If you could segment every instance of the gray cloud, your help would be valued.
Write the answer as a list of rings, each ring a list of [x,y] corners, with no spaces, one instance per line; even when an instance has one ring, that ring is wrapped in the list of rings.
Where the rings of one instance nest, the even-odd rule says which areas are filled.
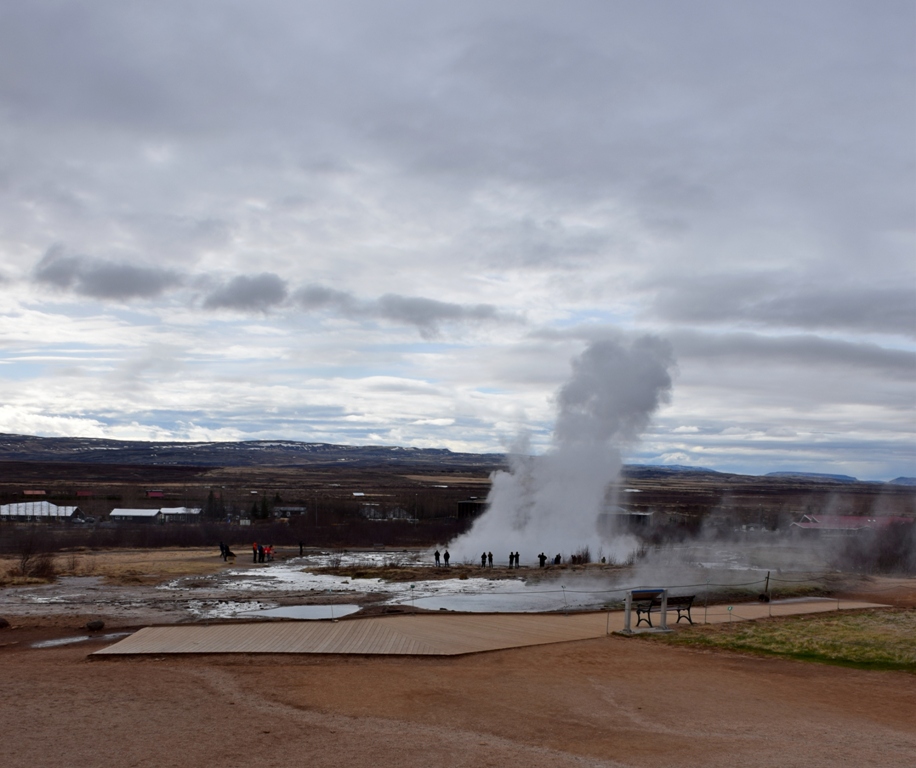
[[[134,298],[155,298],[170,288],[181,285],[183,277],[172,270],[144,267],[89,258],[82,256],[67,255],[63,247],[55,246],[48,250],[36,266],[33,275],[37,282],[97,299],[124,300]]]
[[[225,309],[266,312],[284,302],[288,294],[287,282],[275,274],[266,272],[255,276],[239,275],[210,293],[205,299],[203,305],[207,309]]]
[[[837,276],[833,275],[817,284],[806,284],[787,275],[749,274],[694,276],[679,279],[659,289],[647,314],[670,322],[727,325],[742,323],[783,328],[813,329],[841,329],[916,337],[916,304],[912,287],[904,284],[863,284],[856,286],[836,284]]]
[[[487,304],[465,305],[420,297],[411,297],[394,294],[386,294],[374,300],[359,300],[353,294],[317,285],[307,285],[294,292],[293,299],[302,309],[309,310],[331,309],[351,319],[375,319],[416,327],[424,339],[438,336],[442,325],[447,323],[488,322],[497,323],[520,322],[521,318],[514,315],[500,313],[495,306]]]
[[[360,313],[359,303],[352,294],[318,285],[308,285],[297,290],[293,297],[295,302],[302,308],[306,310],[314,310],[332,308],[348,315],[355,315]]]
[[[418,297],[407,297],[394,294],[386,294],[378,299],[376,304],[379,317],[395,322],[399,322],[416,326],[424,337],[429,338],[438,334],[440,324],[448,322],[497,322],[506,320],[494,306],[482,304],[472,305],[462,305]]]
[[[750,333],[709,334],[677,330],[667,335],[674,345],[679,359],[691,359],[697,362],[731,361],[732,365],[752,366],[764,370],[770,364],[776,362],[815,369],[827,366],[834,367],[867,369],[893,379],[916,381],[916,351],[890,348],[867,342],[853,342],[807,335],[773,337]]]

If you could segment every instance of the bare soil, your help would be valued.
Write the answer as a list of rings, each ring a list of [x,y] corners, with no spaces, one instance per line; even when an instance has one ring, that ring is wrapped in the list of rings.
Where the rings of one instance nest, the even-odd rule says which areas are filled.
[[[916,751],[916,686],[912,675],[844,669],[812,664],[688,650],[616,637],[451,658],[263,657],[146,658],[90,661],[86,654],[100,645],[91,643],[41,650],[28,647],[30,640],[50,630],[0,630],[0,652],[5,694],[0,705],[0,726],[19,765],[54,768],[76,765],[115,766],[271,765],[276,766],[574,766],[909,766]]]

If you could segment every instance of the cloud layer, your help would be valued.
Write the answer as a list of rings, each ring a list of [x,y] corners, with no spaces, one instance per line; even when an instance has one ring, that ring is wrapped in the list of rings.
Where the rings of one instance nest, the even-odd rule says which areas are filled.
[[[915,473],[916,233],[916,52],[912,44],[916,10],[907,0],[757,4],[705,0],[699,3],[524,2],[441,4],[352,0],[327,6],[272,0],[256,5],[164,0],[151,6],[52,2],[0,7],[0,123],[0,431],[199,439],[253,436],[501,450],[523,429],[541,452],[555,428],[554,395],[587,345],[650,336],[668,340],[677,363],[670,402],[660,408],[629,458],[759,472],[788,467],[880,478]]]

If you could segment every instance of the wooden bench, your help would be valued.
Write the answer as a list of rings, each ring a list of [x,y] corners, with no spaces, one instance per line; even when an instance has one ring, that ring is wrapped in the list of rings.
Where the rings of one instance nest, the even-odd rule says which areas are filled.
[[[632,599],[637,615],[637,628],[642,621],[647,623],[649,627],[653,627],[650,614],[660,612],[662,605],[662,593],[658,590],[646,590],[644,591],[633,591]],[[686,618],[692,626],[693,622],[690,611],[695,595],[674,596],[668,595],[667,600],[667,608],[677,612],[677,619],[675,623],[679,623],[682,618]]]

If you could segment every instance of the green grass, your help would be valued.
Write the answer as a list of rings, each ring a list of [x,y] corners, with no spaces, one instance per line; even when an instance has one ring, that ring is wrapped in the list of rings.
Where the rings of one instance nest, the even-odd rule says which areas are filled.
[[[646,634],[639,636],[678,646],[746,652],[867,669],[899,670],[916,673],[916,610],[883,610],[853,611],[737,622],[717,625],[697,625],[664,635]]]

